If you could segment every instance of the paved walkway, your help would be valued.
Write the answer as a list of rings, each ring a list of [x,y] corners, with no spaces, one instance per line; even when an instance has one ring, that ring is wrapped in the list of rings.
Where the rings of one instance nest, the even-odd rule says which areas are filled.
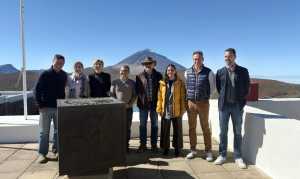
[[[172,149],[168,157],[164,157],[159,154],[155,154],[148,151],[141,154],[135,153],[139,143],[137,139],[133,139],[131,142],[131,152],[128,154],[126,166],[113,167],[113,179],[167,179],[171,178],[178,179],[270,179],[252,165],[248,165],[248,169],[242,170],[236,167],[231,154],[229,154],[229,159],[227,163],[222,166],[216,166],[212,163],[206,162],[203,158],[203,152],[204,146],[202,137],[198,137],[198,142],[199,156],[192,160],[187,160],[183,157],[187,154],[189,148],[188,137],[184,137],[184,149],[180,157],[175,158]],[[28,179],[59,179],[70,178],[67,176],[58,176],[58,164],[54,161],[50,161],[45,164],[39,164],[36,162],[37,156],[37,149],[38,145],[35,143],[31,143],[27,144],[0,144],[0,179],[13,179],[17,178]],[[216,158],[218,146],[214,141],[213,146],[214,155]],[[88,177],[71,177],[75,179],[84,178],[100,178],[96,176],[92,176]],[[50,152],[48,157],[53,157]]]

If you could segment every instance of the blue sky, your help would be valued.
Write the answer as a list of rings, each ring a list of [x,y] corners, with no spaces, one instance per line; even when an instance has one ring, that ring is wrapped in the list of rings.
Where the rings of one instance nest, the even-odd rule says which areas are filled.
[[[299,68],[300,64],[300,2],[289,0],[284,1],[268,0],[228,0],[224,1],[218,0],[202,1],[198,0],[76,0],[25,0],[25,23],[26,55],[29,69],[44,69],[50,66],[53,54],[58,53],[65,55],[67,59],[65,69],[69,71],[75,60],[80,58],[86,66],[90,66],[93,58],[100,57],[105,60],[105,65],[111,65],[139,50],[149,48],[170,58],[187,67],[192,65],[191,52],[200,49],[204,51],[206,65],[215,70],[224,65],[223,52],[225,48],[232,47],[237,49],[238,63],[247,67],[252,75],[269,76],[300,76]],[[21,51],[19,41],[19,0],[0,0],[0,64],[10,63],[19,68],[21,67]]]

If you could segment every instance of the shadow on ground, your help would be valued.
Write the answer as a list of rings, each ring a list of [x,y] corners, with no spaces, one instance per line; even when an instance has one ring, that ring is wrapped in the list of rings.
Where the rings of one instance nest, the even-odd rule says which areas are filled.
[[[127,169],[123,169],[115,171],[114,170],[113,177],[114,179],[133,178],[137,179],[156,178],[167,178],[165,177],[172,178],[178,178],[191,179],[195,179],[191,175],[184,171],[170,170],[158,170],[154,169],[138,168],[129,168]]]

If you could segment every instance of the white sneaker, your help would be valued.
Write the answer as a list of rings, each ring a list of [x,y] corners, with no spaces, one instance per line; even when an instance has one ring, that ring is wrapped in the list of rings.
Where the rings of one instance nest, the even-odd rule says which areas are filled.
[[[239,158],[235,160],[236,165],[237,164],[240,169],[246,169],[247,167],[242,158]]]
[[[186,155],[186,159],[191,159],[195,158],[195,157],[197,153],[197,152],[193,150],[188,154]]]
[[[206,155],[206,159],[208,162],[212,162],[213,161],[213,157],[212,152],[207,152]]]
[[[38,163],[43,164],[48,162],[48,160],[46,156],[44,155],[42,155],[40,154],[37,160]]]
[[[220,155],[219,157],[218,155],[218,157],[214,162],[215,165],[221,165],[225,163],[226,159],[226,157],[224,157]]]

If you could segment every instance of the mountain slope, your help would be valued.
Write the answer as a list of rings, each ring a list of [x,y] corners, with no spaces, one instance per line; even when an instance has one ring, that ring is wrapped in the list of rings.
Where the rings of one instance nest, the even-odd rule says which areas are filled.
[[[119,69],[120,67],[121,66],[125,64],[129,65],[131,68],[133,73],[142,71],[143,69],[142,65],[141,64],[146,57],[149,56],[153,58],[153,59],[157,61],[156,69],[161,72],[164,72],[168,64],[174,64],[179,71],[187,69],[183,66],[171,60],[165,56],[162,55],[152,51],[148,49],[146,49],[137,52],[125,58],[115,65],[107,68]]]
[[[250,81],[255,82],[257,82],[259,85],[259,97],[262,98],[270,98],[274,97],[281,98],[300,98],[300,85],[298,84],[293,84],[279,81],[275,80],[261,79],[254,78]]]
[[[0,87],[0,91],[4,91],[9,90],[15,91],[22,90],[22,77],[21,77],[19,72],[15,73],[3,74],[0,74],[0,82],[1,80]],[[27,71],[27,88],[28,90],[32,90],[38,79],[39,75],[39,73],[31,72],[32,71]]]
[[[3,74],[1,73],[6,74],[15,73],[19,71],[19,70],[14,67],[13,65],[9,64],[3,64],[5,65],[0,65],[0,74]]]

